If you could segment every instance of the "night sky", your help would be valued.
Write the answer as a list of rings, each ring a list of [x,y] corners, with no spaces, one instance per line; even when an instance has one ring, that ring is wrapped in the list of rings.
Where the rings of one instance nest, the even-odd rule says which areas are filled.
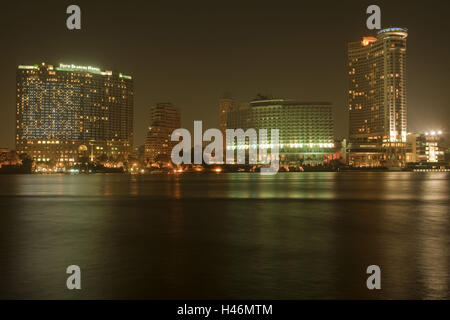
[[[218,127],[218,101],[227,90],[239,101],[249,101],[259,93],[305,101],[330,101],[335,105],[336,137],[345,137],[347,133],[347,78],[346,57],[347,43],[372,34],[366,27],[366,7],[371,4],[378,4],[382,10],[382,26],[408,27],[408,131],[439,129],[449,133],[450,98],[449,77],[450,39],[449,1],[360,1],[250,1],[246,0],[208,1],[60,1],[10,1],[1,3],[0,54],[0,65],[2,72],[0,79],[0,147],[14,148],[15,120],[15,81],[17,65],[46,62],[50,64],[69,63],[97,66],[103,69],[119,71],[133,76],[135,85],[135,144],[143,144],[149,117],[149,106],[156,102],[171,102],[181,108],[183,126],[190,129],[194,120],[204,120],[204,127]],[[79,32],[66,29],[66,7],[71,4],[80,5],[82,12],[82,28]]]

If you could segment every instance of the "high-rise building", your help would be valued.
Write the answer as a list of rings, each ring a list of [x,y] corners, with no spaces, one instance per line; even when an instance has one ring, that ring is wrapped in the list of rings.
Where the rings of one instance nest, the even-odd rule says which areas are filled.
[[[220,99],[219,104],[219,128],[223,135],[225,136],[225,131],[227,127],[227,117],[229,113],[235,109],[236,105],[236,103],[234,99],[232,99],[230,94],[226,93],[222,99]]]
[[[348,103],[350,119],[349,126],[349,163],[354,166],[368,167],[387,166],[403,166],[406,160],[407,120],[406,89],[406,41],[408,34],[406,29],[400,28],[388,28],[378,32],[377,37],[364,37],[362,41],[350,43],[348,47],[348,68],[349,82]]]
[[[65,165],[70,165],[76,163],[80,157],[88,157],[94,160],[97,156],[104,155],[116,159],[125,159],[132,153],[133,137],[133,81],[130,76],[110,71],[103,71],[96,67],[61,64],[57,67],[43,63],[39,65],[22,65],[17,68],[16,97],[16,149],[19,154],[26,154],[38,162],[53,162]]]
[[[241,104],[228,114],[227,119],[227,129],[242,129],[246,130],[252,128],[258,131],[260,129],[268,129],[268,141],[270,144],[270,129],[279,129],[279,145],[280,163],[295,164],[301,163],[306,164],[320,164],[331,158],[335,151],[334,146],[334,124],[331,103],[325,102],[299,102],[291,100],[279,99],[271,99],[267,100],[255,100],[246,104]],[[228,141],[227,149],[232,142]]]
[[[173,131],[181,127],[181,115],[179,109],[175,107],[172,103],[158,103],[150,107],[150,124],[148,129],[145,147],[145,156],[146,160],[151,162],[158,161],[169,161],[171,157],[171,152],[176,143],[171,141],[171,136]]]

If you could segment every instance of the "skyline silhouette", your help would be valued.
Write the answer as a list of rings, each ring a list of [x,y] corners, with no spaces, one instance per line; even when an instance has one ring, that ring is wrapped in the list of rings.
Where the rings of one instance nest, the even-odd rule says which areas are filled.
[[[341,4],[328,1],[319,4],[284,1],[278,4],[250,1],[243,3],[231,1],[226,6],[199,1],[174,5],[136,1],[130,3],[92,2],[82,1],[78,3],[82,11],[82,30],[70,31],[65,27],[67,2],[50,2],[5,4],[4,11],[9,13],[2,18],[1,38],[4,45],[0,61],[4,74],[0,79],[2,117],[0,121],[0,146],[14,148],[15,120],[15,74],[18,65],[45,62],[51,64],[72,63],[122,71],[133,76],[135,83],[135,110],[134,115],[135,145],[143,144],[148,126],[150,105],[162,101],[170,101],[180,108],[182,116],[182,126],[191,129],[194,120],[202,120],[206,127],[218,127],[218,102],[225,92],[231,92],[235,99],[248,102],[259,93],[268,93],[281,98],[332,102],[334,106],[335,136],[339,139],[348,135],[346,44],[375,33],[366,29],[366,9],[370,2],[350,1]],[[450,28],[446,19],[438,19],[437,13],[447,11],[449,5],[441,1],[431,1],[427,7],[406,1],[399,1],[394,4],[384,1],[377,1],[382,11],[382,26],[397,26],[409,28],[407,70],[407,82],[408,131],[424,132],[435,128],[448,132],[447,122],[450,117],[448,106],[449,94],[447,89],[448,75],[443,65],[448,57],[449,43],[444,40]]]

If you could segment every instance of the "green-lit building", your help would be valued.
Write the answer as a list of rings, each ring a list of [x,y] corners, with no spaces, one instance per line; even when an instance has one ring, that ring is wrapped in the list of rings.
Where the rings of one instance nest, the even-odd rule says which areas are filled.
[[[57,67],[43,63],[39,65],[20,65],[17,70],[16,95],[16,149],[21,154],[25,153],[38,162],[51,162],[62,165],[70,165],[76,163],[80,157],[88,157],[93,160],[102,154],[114,159],[125,159],[132,154],[133,140],[133,104],[134,96],[133,81],[131,76],[111,71],[103,71],[96,67],[61,64]]]
[[[247,129],[252,128],[258,131],[260,129],[268,129],[268,135],[270,139],[270,129],[279,129],[279,146],[280,162],[286,164],[320,164],[330,160],[335,152],[334,137],[334,124],[332,110],[332,104],[327,102],[298,102],[293,100],[277,99],[270,99],[266,100],[257,100],[239,105],[227,114],[227,129]]]

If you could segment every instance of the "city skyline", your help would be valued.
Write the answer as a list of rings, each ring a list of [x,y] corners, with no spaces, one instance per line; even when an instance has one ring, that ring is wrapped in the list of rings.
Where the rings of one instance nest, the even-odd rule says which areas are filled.
[[[122,2],[102,0],[28,1],[2,4],[0,67],[0,213],[0,300],[45,300],[110,301],[121,300],[149,304],[147,311],[159,318],[289,318],[312,301],[331,301],[333,310],[341,308],[334,301],[450,300],[450,98],[448,66],[450,23],[444,16],[450,9],[450,1],[431,0],[422,5],[409,0],[281,1],[253,0],[160,2],[141,0]],[[127,303],[124,314],[135,308]]]
[[[165,30],[156,22],[151,29],[141,25],[127,43],[133,49],[137,35],[152,34],[153,44],[160,43],[161,49],[148,51],[148,59],[144,55],[119,48],[106,57],[98,49],[107,49],[113,44],[106,40],[94,40],[81,29],[82,38],[63,29],[55,35],[63,42],[71,43],[70,50],[63,50],[54,44],[40,46],[39,60],[36,56],[33,41],[18,43],[26,30],[21,27],[17,39],[5,38],[12,45],[5,53],[1,63],[6,75],[1,80],[4,116],[1,120],[0,146],[14,148],[14,88],[14,82],[10,72],[19,65],[39,61],[65,62],[102,67],[114,67],[134,76],[136,84],[135,115],[135,145],[144,144],[147,125],[146,113],[150,105],[159,101],[170,101],[180,106],[183,115],[182,127],[189,127],[196,120],[203,120],[207,127],[217,127],[217,101],[228,90],[238,100],[248,101],[258,93],[269,93],[276,97],[317,101],[331,101],[335,106],[336,137],[347,137],[346,80],[345,47],[347,43],[372,34],[364,28],[365,14],[365,4],[349,4],[331,5],[326,10],[315,5],[299,6],[296,14],[303,18],[291,24],[287,18],[294,15],[286,10],[297,8],[291,4],[270,14],[268,5],[262,4],[252,13],[252,5],[246,3],[238,11],[231,5],[220,10],[208,8],[212,17],[224,19],[226,15],[235,23],[218,29],[217,37],[207,39],[198,22],[212,23],[200,9],[197,14],[200,20],[194,23],[182,19],[182,11],[188,9],[181,6],[171,11],[163,5],[155,8],[159,18],[168,16],[180,18],[174,26]],[[422,132],[435,128],[448,132],[444,119],[448,119],[448,93],[445,89],[445,72],[436,65],[445,55],[447,42],[438,43],[441,50],[425,50],[432,45],[426,29],[433,30],[433,37],[446,32],[445,28],[435,28],[441,22],[424,13],[420,24],[409,13],[417,9],[414,4],[409,4],[399,11],[396,6],[381,2],[383,26],[406,26],[412,35],[408,45],[408,113],[409,132]],[[99,16],[99,5],[82,4],[90,34],[100,35],[106,31],[92,17],[106,18]],[[262,33],[253,34],[250,23],[262,15],[278,23],[276,28],[272,28],[265,42],[261,41]],[[343,28],[331,37],[327,29],[320,26],[320,21],[304,18],[308,12],[312,17],[321,12],[330,20],[327,25],[334,22]],[[187,24],[192,43],[187,43],[178,37],[170,45],[162,36],[181,35],[175,27],[183,23]],[[114,4],[105,12],[131,23],[127,14],[132,8],[125,6],[122,14]],[[46,4],[41,9],[31,4],[22,13],[24,18],[46,9]],[[124,27],[120,29],[108,24],[120,36],[130,28]],[[272,44],[283,45],[283,54],[276,54]],[[178,52],[164,50],[166,59],[160,56],[162,49],[177,46]],[[11,8],[11,18],[21,8]],[[226,51],[218,52],[226,43],[230,46]],[[236,33],[240,27],[244,31],[241,37]],[[330,15],[331,9],[336,10],[340,15]],[[299,44],[292,44],[291,39],[298,39]],[[249,48],[243,48],[244,41],[248,43]],[[84,50],[93,44],[94,50]],[[134,59],[135,54],[143,59]],[[33,36],[34,30],[27,30]],[[52,23],[41,27],[48,28]],[[14,25],[13,20],[6,23]],[[421,63],[424,58],[428,64]]]
[[[281,140],[267,141],[276,151],[274,156],[289,170],[289,165],[328,165],[332,167],[337,162],[358,168],[364,167],[405,168],[408,163],[431,163],[445,166],[443,131],[439,130],[437,139],[426,138],[424,134],[411,136],[407,126],[407,47],[408,29],[393,26],[377,31],[377,37],[364,37],[359,41],[348,43],[348,80],[349,140],[336,138],[332,102],[302,102],[260,94],[248,102],[237,102],[228,92],[219,100],[218,115],[219,132],[224,136],[224,131],[274,129],[281,134]],[[19,155],[26,154],[36,162],[55,163],[57,168],[65,168],[84,163],[89,158],[91,163],[100,163],[105,159],[125,165],[135,157],[140,158],[133,143],[134,131],[134,84],[133,77],[120,72],[104,70],[97,67],[62,63],[56,66],[44,63],[33,65],[19,65],[17,69],[16,95],[16,150]],[[171,167],[170,163],[173,159],[174,135],[181,126],[181,111],[170,102],[158,102],[150,107],[150,116],[144,150],[144,165],[164,165]],[[221,149],[245,149],[254,150],[258,144],[255,139],[230,141],[221,142]],[[138,163],[134,161],[133,170],[138,168]]]

